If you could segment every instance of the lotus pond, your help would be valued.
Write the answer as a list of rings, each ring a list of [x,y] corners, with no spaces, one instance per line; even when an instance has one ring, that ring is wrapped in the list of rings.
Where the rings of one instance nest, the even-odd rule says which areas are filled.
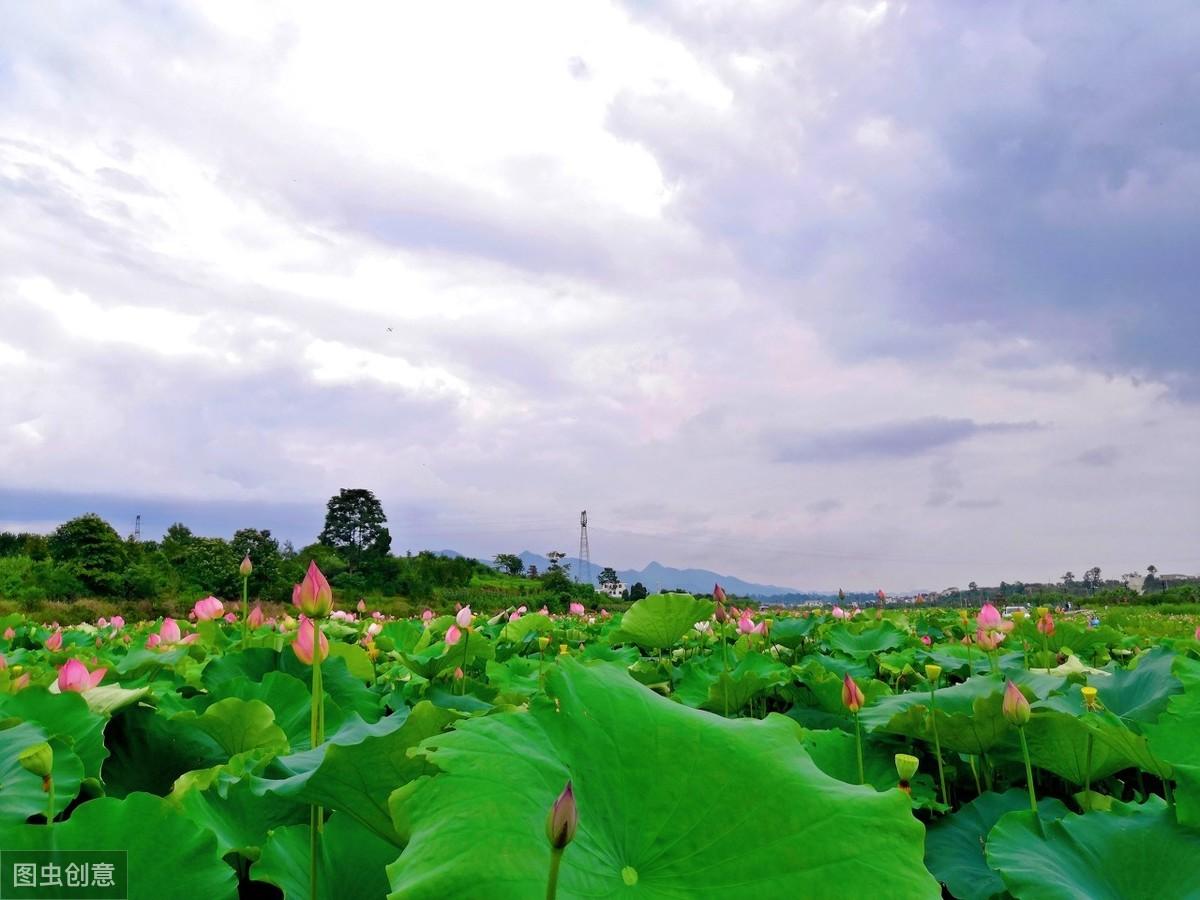
[[[0,620],[0,850],[127,851],[130,898],[537,898],[852,897],[1183,898],[1200,893],[1200,645],[1195,638],[1153,638],[1046,611],[1012,622],[984,610],[756,612],[685,594],[652,595],[617,614],[577,607],[563,616],[525,609],[471,610],[406,619],[332,609],[325,581],[312,569],[295,602],[310,616],[272,620],[238,602],[200,601],[191,623],[115,621],[57,629],[14,615]]]

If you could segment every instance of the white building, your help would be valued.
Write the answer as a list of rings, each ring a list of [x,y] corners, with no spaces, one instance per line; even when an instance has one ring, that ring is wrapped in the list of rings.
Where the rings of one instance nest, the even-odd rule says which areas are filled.
[[[598,585],[597,591],[601,593],[616,599],[621,599],[626,589],[626,584],[619,580],[614,583]]]

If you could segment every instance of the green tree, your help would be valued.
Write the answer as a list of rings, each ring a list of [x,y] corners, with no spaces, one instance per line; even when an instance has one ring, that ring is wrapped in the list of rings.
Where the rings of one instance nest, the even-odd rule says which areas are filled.
[[[237,556],[230,544],[221,538],[196,537],[191,540],[185,557],[177,569],[189,592],[201,592],[227,598],[240,596],[240,579],[237,570],[241,557]]]
[[[387,556],[391,546],[391,536],[385,525],[387,520],[380,502],[371,491],[364,489],[343,489],[328,501],[324,527],[319,536],[319,542],[335,549],[346,562],[351,571]]]
[[[195,540],[195,536],[187,526],[177,522],[169,526],[160,544],[160,549],[172,565],[178,567],[182,565],[186,557],[191,544]]]
[[[603,588],[612,588],[621,582],[615,570],[611,567],[604,567],[599,574],[598,579],[599,585]]]
[[[524,569],[524,563],[518,555],[509,553],[499,553],[494,558],[494,563],[495,567],[514,576],[519,576]]]
[[[236,531],[230,543],[235,558],[239,561],[246,556],[250,557],[253,569],[248,582],[250,596],[272,600],[283,600],[289,597],[290,585],[282,572],[283,561],[278,541],[271,536],[270,530],[244,528]]]
[[[123,593],[123,577],[126,561],[124,542],[110,524],[94,513],[88,513],[61,524],[49,538],[49,551],[54,560],[68,569],[88,591],[104,596],[113,596]]]
[[[636,582],[628,589],[628,599],[631,601],[636,601],[648,596],[648,589],[640,582]]]

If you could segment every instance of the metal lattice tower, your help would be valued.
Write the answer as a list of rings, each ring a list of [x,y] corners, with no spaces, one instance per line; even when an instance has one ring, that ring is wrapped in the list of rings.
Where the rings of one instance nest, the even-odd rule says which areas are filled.
[[[141,542],[141,514],[136,514],[133,536],[135,542]]]
[[[585,509],[580,515],[580,533],[579,552],[580,568],[576,573],[576,582],[578,583],[582,573],[584,583],[591,583],[590,551],[587,528],[587,513]]]

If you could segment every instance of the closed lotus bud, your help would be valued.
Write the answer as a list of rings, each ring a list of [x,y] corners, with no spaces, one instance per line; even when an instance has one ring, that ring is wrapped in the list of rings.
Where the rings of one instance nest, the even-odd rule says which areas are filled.
[[[310,564],[303,580],[293,588],[293,604],[306,616],[313,618],[326,618],[332,610],[334,602],[331,585],[313,560]]]
[[[1055,626],[1053,618],[1049,612],[1039,618],[1036,625],[1038,632],[1048,637],[1053,635]]]
[[[565,787],[552,806],[546,821],[546,834],[552,849],[562,851],[574,838],[578,822],[578,813],[573,792],[572,781],[568,780]]]
[[[925,673],[928,680],[932,683],[936,683],[938,680],[942,672],[942,666],[935,664],[925,664]]]
[[[61,630],[55,630],[45,642],[46,649],[55,652],[62,648],[63,636]]]
[[[357,611],[360,613],[366,613],[367,607],[365,603],[365,599],[360,598],[357,604]]]
[[[462,633],[457,625],[451,625],[447,630],[444,640],[447,646],[452,646],[458,643],[461,639]]]
[[[842,690],[842,702],[849,711],[857,713],[865,703],[865,696],[852,677],[847,673],[844,678]]]
[[[293,650],[298,659],[306,665],[314,665],[314,653],[319,646],[319,661],[323,661],[328,657],[329,645],[327,637],[317,629],[313,620],[301,615],[297,634],[292,644]]]
[[[1031,715],[1031,709],[1028,701],[1016,685],[1010,679],[1006,685],[1002,705],[1002,712],[1006,720],[1012,724],[1021,727],[1029,722]]]
[[[1085,708],[1090,711],[1096,711],[1100,709],[1100,705],[1097,699],[1097,688],[1090,686],[1084,686],[1081,690]]]
[[[719,584],[715,584],[712,594],[713,600],[719,604],[726,602],[726,594],[723,588]]]
[[[262,626],[265,621],[265,616],[259,604],[256,604],[249,614],[247,620],[248,626],[255,629]]]
[[[197,621],[207,621],[217,619],[224,615],[224,607],[222,602],[214,596],[210,596],[196,602],[193,608],[192,613]]]
[[[919,767],[919,761],[917,757],[907,754],[896,754],[894,758],[896,769],[899,777],[902,782],[908,782],[914,777]]]
[[[3,635],[6,640],[10,640],[14,639],[16,634],[14,629],[11,626],[6,628]]]
[[[714,614],[715,621],[719,624],[724,624],[728,619],[728,614],[723,603],[718,602]]]
[[[473,621],[473,615],[469,605],[459,610],[456,614],[455,621],[460,629],[468,629],[471,625]]]
[[[51,775],[53,767],[53,752],[51,747],[48,743],[42,742],[24,749],[18,756],[18,761],[22,768],[44,779]]]
[[[247,554],[240,563],[239,568],[239,574],[244,578],[249,577],[253,570],[253,567],[249,555]]]

